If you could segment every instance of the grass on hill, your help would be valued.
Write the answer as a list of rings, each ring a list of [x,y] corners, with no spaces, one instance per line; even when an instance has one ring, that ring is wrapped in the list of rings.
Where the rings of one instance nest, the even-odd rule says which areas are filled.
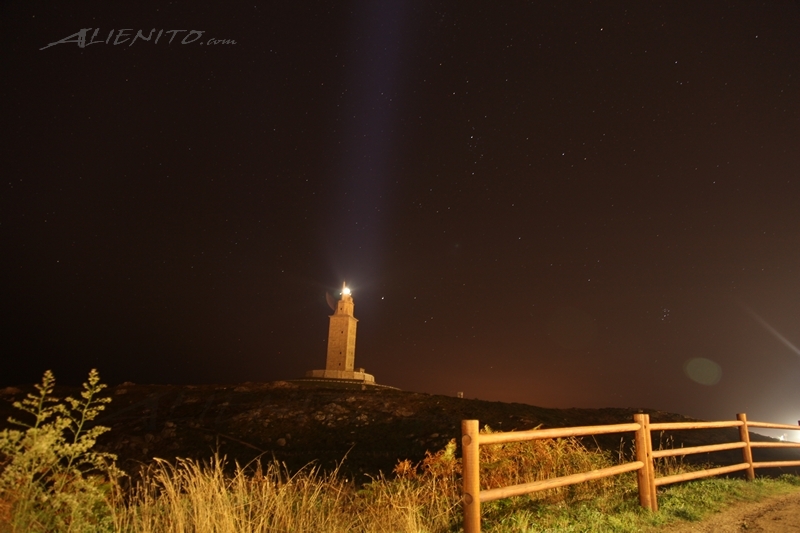
[[[401,460],[391,475],[381,475],[360,486],[337,471],[327,472],[311,464],[295,473],[276,462],[256,462],[229,470],[223,457],[215,456],[205,463],[191,460],[154,461],[136,483],[126,478],[115,468],[113,456],[92,451],[96,437],[106,429],[90,424],[108,400],[97,396],[102,389],[96,371],[91,372],[80,399],[68,398],[62,402],[52,396],[54,377],[48,372],[34,394],[14,405],[35,418],[33,423],[14,422],[26,429],[0,431],[0,532],[99,531],[178,533],[199,531],[224,533],[289,531],[298,532],[452,532],[461,531],[461,465],[454,441],[417,464]],[[538,531],[635,532],[681,520],[697,520],[729,504],[797,490],[800,478],[788,475],[774,481],[762,478],[750,483],[732,479],[708,479],[659,490],[660,512],[651,514],[639,506],[634,472],[482,505],[484,532]],[[481,447],[482,488],[498,487],[608,467],[624,458],[600,450],[589,450],[575,439],[555,439]],[[659,461],[660,476],[687,469],[673,459]]]

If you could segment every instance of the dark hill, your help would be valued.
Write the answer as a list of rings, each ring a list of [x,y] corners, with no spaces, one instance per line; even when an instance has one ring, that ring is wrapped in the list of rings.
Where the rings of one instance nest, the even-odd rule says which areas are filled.
[[[249,383],[233,386],[211,385],[188,386],[123,384],[103,391],[114,399],[97,422],[113,429],[102,437],[99,446],[118,455],[120,466],[130,473],[154,457],[169,459],[177,457],[208,459],[216,450],[242,465],[261,455],[271,460],[273,456],[293,470],[313,461],[330,469],[345,458],[343,469],[348,472],[376,475],[379,471],[390,472],[401,459],[421,460],[427,451],[438,451],[451,439],[460,437],[461,419],[476,419],[496,430],[529,429],[538,426],[549,428],[630,422],[637,409],[550,409],[515,403],[494,402],[409,392],[391,389],[343,390],[313,387],[297,382]],[[677,447],[737,440],[738,432],[734,429],[675,432],[672,438]],[[630,434],[591,438],[586,445],[630,453]],[[11,407],[11,401],[20,399],[25,391],[10,388],[0,392],[0,420],[25,416]],[[741,462],[741,453],[737,450],[693,458],[723,464]],[[800,451],[755,450],[757,460],[773,460],[777,457],[800,459]],[[693,420],[680,415],[645,409],[653,422]],[[55,393],[60,397],[79,391],[58,387]],[[670,435],[653,435],[655,447]],[[774,440],[754,434],[753,440]]]

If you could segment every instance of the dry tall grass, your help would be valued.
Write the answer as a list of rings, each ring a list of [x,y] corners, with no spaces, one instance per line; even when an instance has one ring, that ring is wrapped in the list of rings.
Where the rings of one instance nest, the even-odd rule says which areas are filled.
[[[335,472],[325,473],[312,465],[292,475],[278,463],[256,464],[252,470],[238,466],[232,476],[226,474],[224,461],[218,457],[206,465],[182,459],[175,466],[161,460],[155,463],[128,496],[117,501],[115,523],[117,531],[150,533],[219,532],[344,532],[425,532],[446,531],[459,520],[459,495],[454,442],[448,447],[393,479],[382,476],[359,488]]]
[[[174,465],[160,460],[153,464],[127,498],[118,500],[115,520],[116,530],[147,533],[220,532],[304,531],[335,532],[351,530],[352,518],[342,513],[341,508],[349,503],[353,491],[344,479],[333,473],[325,474],[312,466],[290,476],[277,462],[262,467],[259,463],[253,472],[237,466],[233,476],[226,474],[224,460],[216,457],[206,465],[190,460],[180,460]]]
[[[118,531],[152,533],[219,532],[294,532],[433,533],[459,530],[461,522],[461,462],[456,456],[456,441],[452,441],[438,453],[430,453],[418,465],[406,460],[398,463],[392,477],[380,476],[359,488],[335,472],[325,473],[312,465],[292,475],[278,463],[258,464],[250,468],[237,467],[233,475],[225,474],[224,461],[218,457],[206,465],[184,459],[173,465],[161,460],[152,466],[138,485],[126,498],[117,502],[116,527]],[[508,485],[602,468],[613,463],[609,454],[587,450],[575,438],[486,446],[481,451],[483,488]],[[635,489],[630,478],[625,481],[612,478],[534,494],[526,501],[550,505],[566,505],[579,500],[594,500],[610,489],[630,492]]]

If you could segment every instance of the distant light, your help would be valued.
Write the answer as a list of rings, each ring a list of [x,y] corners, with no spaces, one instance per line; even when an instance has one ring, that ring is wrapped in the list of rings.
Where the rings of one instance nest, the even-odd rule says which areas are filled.
[[[343,294],[345,295],[349,295],[351,293],[350,289],[345,287],[343,290]]]

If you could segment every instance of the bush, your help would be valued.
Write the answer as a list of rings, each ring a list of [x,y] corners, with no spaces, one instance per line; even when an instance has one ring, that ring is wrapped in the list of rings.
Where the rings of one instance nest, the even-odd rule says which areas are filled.
[[[105,385],[100,384],[97,371],[92,369],[78,399],[69,396],[63,400],[53,397],[55,379],[51,371],[45,372],[41,384],[36,385],[38,394],[29,393],[26,398],[12,405],[34,417],[31,424],[10,418],[8,422],[27,429],[22,430],[6,429],[0,432],[0,514],[0,528],[10,532],[71,531],[89,532],[113,530],[113,516],[111,492],[115,490],[121,473],[114,464],[115,455],[93,451],[97,437],[110,429],[102,426],[90,427],[91,423],[111,399],[97,397]]]
[[[614,458],[610,452],[587,449],[577,438],[558,438],[494,444],[480,447],[481,479],[482,490],[533,482],[610,467],[615,463]],[[532,493],[517,501],[526,499],[544,504],[559,505],[569,505],[581,500],[590,500],[605,494],[610,490],[618,491],[633,478],[631,474],[604,478]],[[493,433],[492,429],[486,425],[481,433]]]

